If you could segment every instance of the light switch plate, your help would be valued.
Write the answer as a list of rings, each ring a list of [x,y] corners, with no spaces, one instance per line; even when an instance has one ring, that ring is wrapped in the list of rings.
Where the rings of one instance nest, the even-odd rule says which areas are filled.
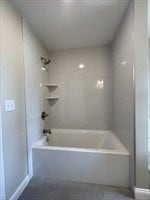
[[[5,111],[7,112],[16,110],[15,109],[15,100],[6,100],[5,103]]]

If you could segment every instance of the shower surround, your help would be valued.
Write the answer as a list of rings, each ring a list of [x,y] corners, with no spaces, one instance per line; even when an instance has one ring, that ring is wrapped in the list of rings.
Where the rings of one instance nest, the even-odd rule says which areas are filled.
[[[129,161],[130,153],[111,130],[113,129],[112,123],[113,119],[112,109],[113,107],[113,71],[112,46],[107,46],[91,48],[74,49],[62,51],[55,51],[50,53],[51,64],[49,66],[49,79],[48,84],[53,84],[58,85],[57,89],[49,89],[52,96],[59,96],[58,100],[52,102],[48,100],[49,104],[49,125],[52,129],[52,133],[49,137],[49,142],[46,142],[46,137],[43,138],[34,145],[32,149],[33,153],[33,168],[34,176],[48,177],[54,179],[59,179],[80,182],[101,184],[129,187]]]

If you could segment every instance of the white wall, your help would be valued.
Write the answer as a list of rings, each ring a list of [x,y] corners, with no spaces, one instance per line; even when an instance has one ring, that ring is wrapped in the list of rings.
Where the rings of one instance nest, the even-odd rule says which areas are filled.
[[[4,176],[4,170],[3,155],[3,146],[2,131],[2,123],[1,112],[2,112],[1,108],[2,104],[1,103],[2,103],[1,94],[1,90],[0,88],[0,199],[5,199],[5,191]],[[1,12],[0,19],[2,16],[2,6],[0,6],[0,14]],[[0,66],[0,84],[1,82],[1,69],[2,71],[1,67],[1,63]],[[0,60],[2,60],[2,55],[0,52]],[[2,37],[1,39],[2,34],[0,34],[0,43],[1,41]],[[1,47],[0,50],[2,50]],[[0,26],[1,28],[1,23]]]
[[[4,165],[3,160],[4,162],[3,155],[3,147],[2,132],[2,126],[1,111],[1,97],[0,99],[0,199],[5,199],[5,190],[4,175]],[[1,96],[1,90],[0,92],[0,98]],[[1,56],[0,54],[0,58],[1,60]],[[0,69],[1,71],[1,67]]]
[[[124,144],[131,154],[130,159],[130,184],[132,188],[134,184],[134,95],[133,72],[133,5],[134,4],[130,3],[129,7],[124,17],[117,33],[112,47],[113,53],[112,52],[113,64],[113,130]],[[123,65],[122,62],[128,62]]]
[[[49,82],[51,83],[58,84],[59,88],[57,90],[53,91],[52,95],[57,95],[61,98],[50,106],[50,124],[52,128],[62,128],[85,129],[98,129],[105,130],[112,129],[112,71],[111,54],[109,46],[105,46],[98,48],[91,48],[75,49],[63,51],[59,51],[51,52],[50,55],[52,62],[50,65],[49,76]],[[100,89],[96,87],[97,80],[104,80],[104,87]],[[78,66],[81,62],[85,65],[85,69],[79,69]]]
[[[30,173],[32,176],[32,146],[42,135],[42,129],[48,127],[48,124],[44,124],[44,121],[41,120],[41,114],[43,110],[48,111],[47,102],[45,98],[47,92],[46,88],[42,87],[40,87],[40,83],[47,82],[48,78],[48,72],[45,72],[41,70],[42,66],[41,60],[41,56],[44,57],[48,58],[48,52],[47,50],[37,37],[36,37],[34,33],[24,20],[23,21],[23,39],[24,55],[25,77],[25,86],[26,102],[26,106],[27,128],[27,132],[28,150],[29,162],[30,166],[29,171],[30,169]]]
[[[149,71],[148,48],[148,1],[135,0],[134,3],[134,52],[135,74],[135,106],[136,122],[135,120],[136,134],[135,138],[136,148],[136,187],[141,188],[147,188],[149,187],[149,183],[148,160],[148,77]]]
[[[0,62],[1,68],[1,77],[0,84],[1,96],[2,124],[2,132],[4,160],[5,189],[6,195],[6,199],[9,199],[16,189],[24,179],[27,175],[28,171],[27,166],[27,159],[26,138],[25,115],[25,107],[24,84],[24,78],[23,57],[22,34],[21,18],[15,11],[7,1],[1,1],[1,30],[0,40],[1,50],[1,58]],[[5,112],[4,107],[4,102],[9,99],[14,99],[16,103],[16,110],[11,112]]]
[[[150,38],[148,42],[149,42],[149,112],[148,125],[148,158],[149,170],[150,172]]]

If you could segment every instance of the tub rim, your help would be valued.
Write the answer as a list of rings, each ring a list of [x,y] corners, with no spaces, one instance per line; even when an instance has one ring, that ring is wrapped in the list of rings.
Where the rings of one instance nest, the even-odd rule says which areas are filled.
[[[129,156],[130,154],[129,152],[120,140],[113,132],[114,131],[108,130],[95,130],[77,129],[50,129],[53,131],[61,131],[59,132],[60,134],[64,132],[64,131],[73,132],[78,131],[83,132],[87,132],[92,134],[91,131],[95,133],[102,134],[106,133],[111,134],[116,138],[119,143],[121,143],[121,147],[122,145],[120,152],[119,150],[103,149],[89,148],[71,147],[67,147],[54,146],[42,145],[44,146],[40,145],[45,142],[46,138],[46,136],[42,136],[32,147],[32,149],[48,150],[63,151],[81,152],[94,153],[108,154],[115,155],[124,155]]]

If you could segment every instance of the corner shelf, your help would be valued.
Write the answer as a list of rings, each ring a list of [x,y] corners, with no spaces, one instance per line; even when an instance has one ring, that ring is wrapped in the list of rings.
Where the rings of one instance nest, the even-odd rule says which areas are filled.
[[[40,86],[43,87],[47,87],[49,90],[50,94],[48,95],[51,95],[44,98],[49,101],[50,101],[50,105],[53,105],[54,103],[55,102],[60,98],[51,93],[54,91],[59,87],[58,85],[49,83],[41,83]]]
[[[44,87],[53,88],[57,88],[59,86],[55,84],[43,84]]]
[[[46,97],[47,100],[55,100],[59,99],[59,97]]]

